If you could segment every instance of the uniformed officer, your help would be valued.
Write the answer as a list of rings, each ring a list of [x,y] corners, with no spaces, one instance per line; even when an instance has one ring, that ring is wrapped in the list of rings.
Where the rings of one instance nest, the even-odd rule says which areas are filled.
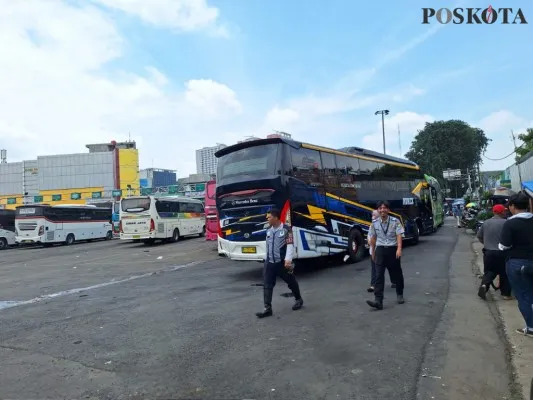
[[[375,299],[374,301],[367,300],[368,305],[379,310],[383,310],[383,298],[385,269],[388,269],[392,279],[396,284],[397,301],[400,305],[404,303],[403,293],[404,287],[404,279],[401,266],[402,244],[402,236],[404,229],[400,221],[396,218],[389,215],[390,209],[388,202],[384,201],[380,201],[377,205],[377,209],[380,217],[372,222],[369,232],[373,258],[376,266],[376,278],[374,291]]]
[[[291,227],[281,223],[279,210],[275,209],[271,209],[267,215],[268,224],[271,226],[267,231],[266,244],[266,253],[263,273],[264,289],[264,310],[255,314],[259,319],[273,315],[271,301],[272,303],[273,290],[278,276],[285,281],[295,297],[295,303],[291,309],[298,310],[302,307],[303,303],[298,283],[294,275],[294,269],[292,260],[294,251],[292,232]]]

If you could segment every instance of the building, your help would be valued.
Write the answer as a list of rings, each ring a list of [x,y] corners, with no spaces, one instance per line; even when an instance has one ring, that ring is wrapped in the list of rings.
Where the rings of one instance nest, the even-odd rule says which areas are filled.
[[[206,174],[210,175],[212,174],[216,174],[217,163],[217,159],[214,155],[217,151],[223,148],[228,147],[224,144],[217,143],[216,146],[209,147],[205,147],[201,149],[196,150],[196,170],[197,174]]]
[[[112,199],[130,193],[139,192],[138,152],[135,142],[124,142],[118,143],[114,141],[109,143],[87,145],[89,153],[43,156],[38,156],[36,160],[7,163],[0,163],[0,208],[13,209],[20,205],[37,203],[58,204],[82,204],[99,199]]]
[[[159,169],[153,168],[144,169],[139,171],[140,181],[140,187],[145,188],[165,186],[176,185],[177,181],[176,174],[176,170]]]
[[[522,190],[521,182],[532,181],[533,179],[533,150],[516,162],[505,170],[505,180],[510,183],[510,189],[516,192]],[[505,186],[509,187],[509,185],[501,185]]]

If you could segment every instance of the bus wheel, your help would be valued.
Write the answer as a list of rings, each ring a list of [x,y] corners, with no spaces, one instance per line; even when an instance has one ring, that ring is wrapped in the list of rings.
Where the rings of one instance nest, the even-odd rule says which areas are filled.
[[[72,234],[68,234],[66,238],[65,244],[68,245],[72,245],[75,241],[75,236]]]
[[[7,245],[7,240],[4,238],[0,238],[0,250],[2,250],[6,249],[8,244]]]
[[[420,223],[417,221],[414,226],[415,231],[414,234],[414,235],[411,241],[411,244],[416,245],[419,243],[420,235],[420,231],[421,231],[420,227]]]
[[[113,233],[112,231],[108,231],[106,235],[106,238],[104,239],[109,240],[113,239]]]
[[[357,262],[361,261],[364,257],[365,250],[364,243],[363,235],[361,233],[358,229],[351,229],[348,239],[348,253],[352,262]]]
[[[173,234],[171,240],[174,244],[175,243],[179,241],[180,234],[178,229],[176,229],[178,228],[174,229]]]

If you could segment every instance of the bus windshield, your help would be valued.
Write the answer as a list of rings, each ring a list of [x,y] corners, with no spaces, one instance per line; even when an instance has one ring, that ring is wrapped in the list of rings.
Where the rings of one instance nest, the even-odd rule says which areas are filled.
[[[259,175],[263,176],[276,174],[276,168],[279,148],[279,144],[276,143],[249,147],[237,150],[228,154],[223,155],[218,161],[217,176],[217,181],[221,181],[228,178],[240,176],[244,176]]]
[[[121,203],[121,207],[122,211],[130,213],[148,211],[150,207],[151,202],[149,197],[143,197],[141,198],[128,198],[122,199]]]

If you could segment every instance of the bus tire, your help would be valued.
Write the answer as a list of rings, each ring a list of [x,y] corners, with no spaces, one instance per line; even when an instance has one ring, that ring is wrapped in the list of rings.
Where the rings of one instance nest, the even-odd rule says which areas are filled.
[[[6,239],[4,238],[0,238],[0,250],[3,250],[7,248],[8,244]]]
[[[173,232],[173,235],[171,239],[171,242],[175,243],[179,241],[180,235],[179,229],[177,228],[175,228]]]
[[[421,229],[420,228],[421,224],[419,220],[417,220],[415,224],[415,230],[413,238],[411,240],[411,244],[416,245],[419,243]]]
[[[70,245],[74,244],[75,240],[75,236],[72,234],[68,234],[66,238],[65,243],[66,245]]]
[[[110,231],[108,231],[106,235],[105,240],[112,240],[113,238],[113,233],[110,229]]]
[[[352,229],[349,234],[348,241],[348,254],[352,262],[357,262],[361,261],[364,257],[365,252],[364,241],[362,233],[357,229]]]

